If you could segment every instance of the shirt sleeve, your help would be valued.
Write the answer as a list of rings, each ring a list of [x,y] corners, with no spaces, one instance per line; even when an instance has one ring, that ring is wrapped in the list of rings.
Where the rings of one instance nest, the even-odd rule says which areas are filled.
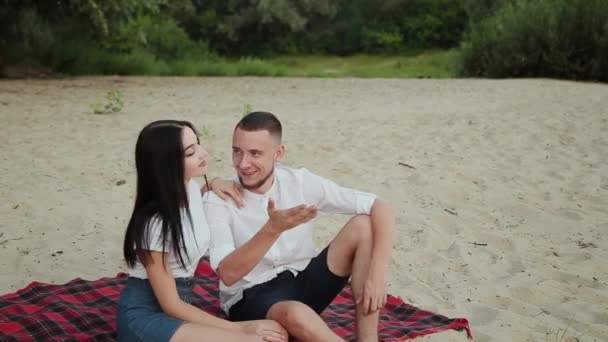
[[[203,206],[210,230],[211,240],[209,251],[210,257],[210,266],[216,271],[221,261],[235,249],[234,239],[232,235],[232,217],[229,209],[224,203],[218,203],[212,199],[211,200],[205,199],[203,202]],[[209,195],[214,196],[214,194]]]
[[[319,209],[324,212],[350,214],[371,214],[372,207],[376,198],[375,194],[361,191],[341,186],[332,181],[312,173],[306,169],[301,169],[301,179],[304,196],[306,203],[317,205]]]
[[[148,250],[153,251],[163,252],[162,229],[162,220],[156,215],[150,219],[147,228]],[[164,252],[169,254],[171,244],[170,240],[170,236],[167,236],[166,246]]]

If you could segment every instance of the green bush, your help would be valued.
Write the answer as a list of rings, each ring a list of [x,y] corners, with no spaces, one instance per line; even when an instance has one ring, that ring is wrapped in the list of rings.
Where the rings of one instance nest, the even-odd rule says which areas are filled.
[[[249,57],[245,57],[240,59],[236,66],[236,76],[283,76],[286,74],[286,70],[282,67],[273,65],[260,59],[256,58]]]
[[[515,0],[462,0],[462,5],[467,17],[470,21],[476,22],[486,18],[494,14],[498,10],[504,6],[508,3],[511,3]]]
[[[409,10],[403,18],[400,23],[403,32],[405,45],[410,48],[452,48],[457,46],[460,42],[467,23],[467,16],[463,6],[462,1],[444,0],[419,0],[410,2],[416,6]]]
[[[520,0],[506,5],[490,17],[471,24],[470,30],[467,34],[462,46],[460,73],[465,76],[498,77],[548,77],[608,81],[608,0]]]
[[[191,40],[184,30],[177,25],[176,21],[171,18],[144,16],[140,16],[122,25],[118,29],[115,36],[109,43],[110,50],[122,53],[130,53],[134,51],[144,50],[149,52],[157,58],[165,61],[192,58],[208,59],[212,57],[207,46],[204,42],[195,41]]]
[[[93,49],[82,53],[69,69],[63,71],[70,74],[107,74],[130,75],[165,75],[170,73],[167,64],[163,61],[158,61],[151,53],[144,51],[137,51],[129,53],[112,53],[99,49]]]
[[[11,45],[1,52],[2,56],[8,63],[18,63],[39,64],[48,65],[47,61],[49,57],[53,55],[53,50],[59,40],[62,33],[61,28],[55,26],[33,9],[24,9],[23,11],[13,14],[17,17],[13,19],[15,23],[11,30],[13,35],[19,38],[13,41]]]
[[[233,65],[225,62],[218,62],[210,61],[208,62],[203,62],[199,64],[198,68],[197,75],[202,76],[235,76],[236,74]]]
[[[362,32],[361,43],[365,52],[369,52],[396,53],[403,49],[403,38],[398,29],[378,29],[364,28]]]

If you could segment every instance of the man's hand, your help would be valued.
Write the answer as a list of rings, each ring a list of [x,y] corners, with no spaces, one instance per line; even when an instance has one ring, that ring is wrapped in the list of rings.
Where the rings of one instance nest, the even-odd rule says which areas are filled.
[[[275,321],[271,320],[255,320],[251,321],[237,322],[241,327],[243,332],[247,334],[251,334],[260,337],[267,342],[287,342],[289,337],[287,332],[280,324]]]
[[[225,180],[218,178],[214,178],[209,184],[210,190],[220,197],[222,200],[227,201],[230,197],[236,202],[237,207],[241,208],[244,206],[243,195],[243,190],[242,186],[238,183],[233,181]]]
[[[271,230],[275,233],[279,234],[285,231],[307,222],[316,217],[318,210],[315,206],[308,206],[303,204],[298,206],[287,209],[275,209],[275,205],[273,200],[269,198],[267,211],[268,211],[269,218],[268,222]]]
[[[385,276],[386,272],[383,271],[378,267],[371,266],[369,270],[368,276],[365,282],[362,293],[355,294],[356,305],[363,304],[363,313],[367,315],[381,309],[385,306],[387,299],[387,285]]]

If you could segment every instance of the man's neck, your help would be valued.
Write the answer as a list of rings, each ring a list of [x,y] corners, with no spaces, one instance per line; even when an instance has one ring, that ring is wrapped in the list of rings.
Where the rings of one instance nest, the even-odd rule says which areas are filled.
[[[273,184],[275,179],[275,171],[272,172],[272,173],[264,183],[260,186],[256,188],[246,189],[252,192],[258,194],[264,194],[269,191]]]

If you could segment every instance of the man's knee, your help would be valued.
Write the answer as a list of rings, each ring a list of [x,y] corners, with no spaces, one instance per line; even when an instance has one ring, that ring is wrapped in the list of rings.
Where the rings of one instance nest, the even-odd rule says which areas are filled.
[[[371,243],[372,239],[372,227],[370,215],[357,215],[350,218],[335,240],[331,243],[328,258],[328,263],[332,272],[339,275],[350,274],[350,264],[358,248],[363,244]]]
[[[287,301],[275,304],[268,310],[267,318],[275,320],[288,330],[291,333],[299,336],[314,328],[310,323],[315,322],[311,319],[311,315],[317,315],[311,308],[301,302],[293,301]]]
[[[359,241],[371,241],[372,235],[372,228],[371,217],[368,215],[356,215],[350,219],[349,223],[353,226],[356,233],[357,239]]]

